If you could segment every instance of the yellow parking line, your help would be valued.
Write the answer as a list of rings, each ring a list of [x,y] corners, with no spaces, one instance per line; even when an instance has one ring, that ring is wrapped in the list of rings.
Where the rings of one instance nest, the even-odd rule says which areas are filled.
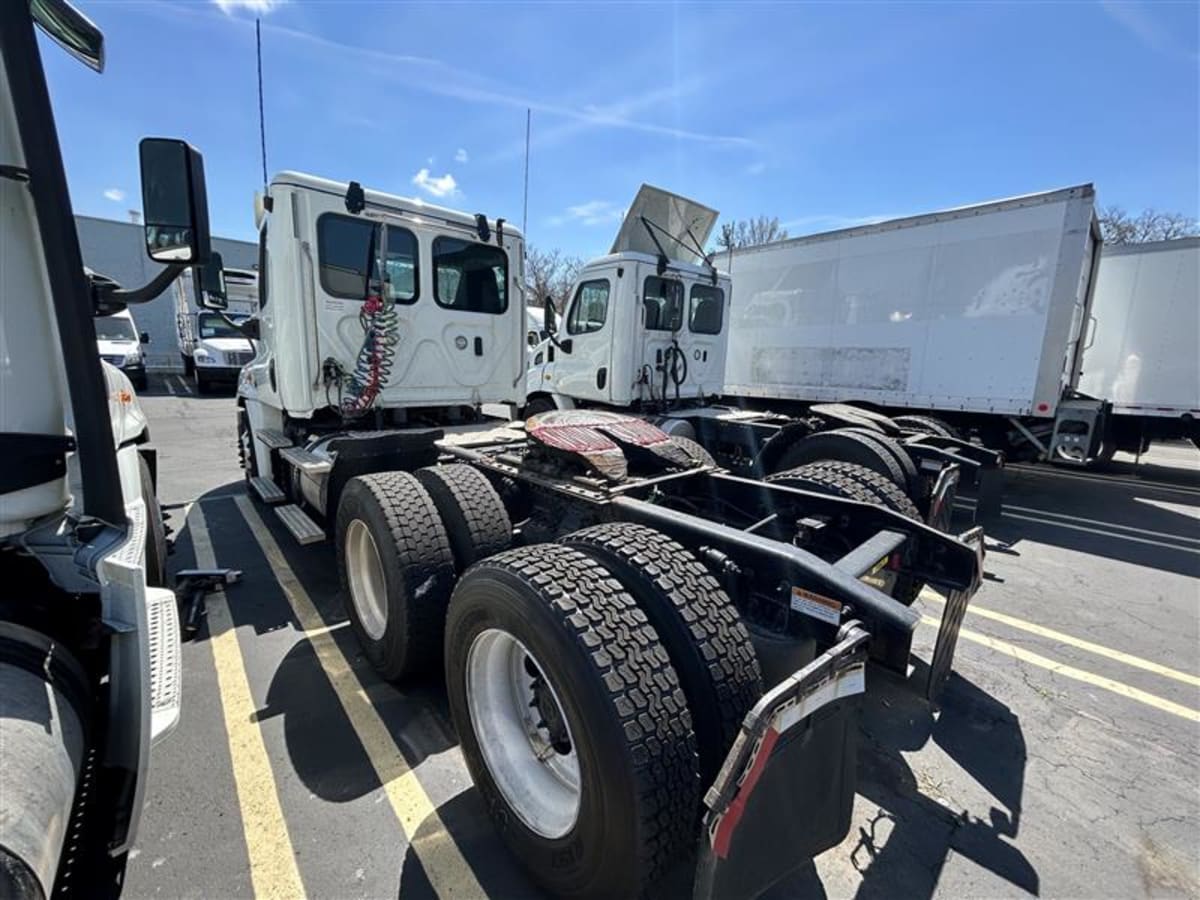
[[[1058,662],[996,638],[964,628],[959,632],[960,638],[977,643],[1021,661],[1046,669],[1055,673],[1111,692],[1200,724],[1200,711],[1165,699],[1109,678]],[[939,620],[923,615],[921,620],[924,624],[936,627],[940,625]]]
[[[1140,669],[1193,686],[1200,687],[1200,677],[1165,666],[1161,664],[1091,642],[1012,616],[986,608],[970,605],[967,612],[1064,644]],[[922,599],[944,602],[943,598],[930,590],[922,594]]]
[[[423,869],[440,897],[486,897],[473,871],[446,830],[432,803],[387,727],[366,695],[365,688],[341,651],[311,599],[291,568],[273,536],[248,498],[239,495],[235,500],[291,606],[377,775],[392,808],[410,844],[419,855]],[[414,843],[418,830],[426,822],[432,825],[431,833]]]
[[[251,694],[233,623],[223,592],[215,592],[206,601],[208,627],[228,741],[255,897],[290,899],[304,896],[304,889],[295,861],[294,851],[280,805],[272,771],[260,728],[255,722],[256,705]],[[198,568],[215,568],[216,563],[202,507],[198,504],[192,507],[189,525]]]

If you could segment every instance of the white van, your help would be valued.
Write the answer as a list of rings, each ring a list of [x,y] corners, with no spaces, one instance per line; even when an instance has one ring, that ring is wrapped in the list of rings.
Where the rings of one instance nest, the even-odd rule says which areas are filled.
[[[147,374],[142,345],[151,342],[148,332],[138,332],[133,317],[127,309],[112,315],[95,317],[95,329],[99,354],[103,360],[120,369],[126,375],[137,390],[145,390],[147,386]]]

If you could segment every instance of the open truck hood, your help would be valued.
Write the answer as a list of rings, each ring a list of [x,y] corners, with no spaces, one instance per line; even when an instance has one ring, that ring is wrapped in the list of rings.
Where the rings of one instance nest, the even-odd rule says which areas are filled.
[[[628,210],[610,252],[614,254],[629,251],[658,256],[659,245],[669,260],[691,264],[702,262],[702,255],[691,249],[693,236],[700,249],[705,247],[718,216],[718,212],[689,199],[643,183]],[[645,225],[643,218],[672,236],[673,240]]]

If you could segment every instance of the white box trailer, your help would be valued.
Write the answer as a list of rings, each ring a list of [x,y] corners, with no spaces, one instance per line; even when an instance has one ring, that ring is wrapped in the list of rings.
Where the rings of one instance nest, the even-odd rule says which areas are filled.
[[[1086,343],[1079,387],[1082,392],[1112,401],[1111,441],[1105,447],[1139,452],[1149,440],[1172,437],[1200,438],[1200,237],[1141,244],[1106,246],[1102,252],[1093,304],[1095,330]]]
[[[1056,431],[1056,416],[1067,412],[1075,421],[1083,335],[1089,322],[1096,253],[1100,240],[1092,185],[1079,186],[735,250],[718,256],[732,277],[731,331],[724,389],[729,396],[769,401],[858,402],[891,411],[928,412],[990,436],[992,444],[1024,444],[1042,455],[1089,456],[1094,430],[1071,434]],[[1083,419],[1100,422],[1101,409]],[[1056,444],[1080,444],[1082,452]]]

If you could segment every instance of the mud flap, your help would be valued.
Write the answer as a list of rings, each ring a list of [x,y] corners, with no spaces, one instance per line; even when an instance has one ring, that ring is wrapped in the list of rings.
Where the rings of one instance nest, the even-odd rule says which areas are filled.
[[[977,583],[968,590],[951,590],[947,596],[930,666],[925,698],[934,705],[951,671],[959,635],[964,617],[971,598],[978,587]],[[979,562],[978,571],[982,576],[984,551],[984,535],[982,526],[977,526],[960,535],[960,540],[975,549]]]
[[[758,895],[820,853],[840,843],[848,832],[856,781],[859,696],[863,693],[868,633],[852,622],[842,628],[843,637],[836,645],[767,693],[746,716],[742,728],[705,800],[706,808],[694,885],[694,898],[750,898]]]

